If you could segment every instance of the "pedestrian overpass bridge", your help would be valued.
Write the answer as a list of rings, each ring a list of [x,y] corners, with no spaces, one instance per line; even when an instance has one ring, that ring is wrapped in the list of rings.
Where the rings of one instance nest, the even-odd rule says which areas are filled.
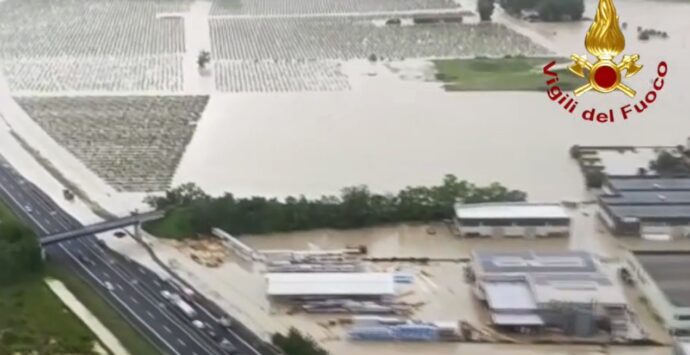
[[[165,211],[155,211],[141,214],[134,214],[130,216],[108,221],[101,222],[70,231],[58,233],[41,238],[39,243],[43,246],[46,246],[85,236],[109,231],[126,227],[132,226],[151,221],[163,218],[165,214]]]

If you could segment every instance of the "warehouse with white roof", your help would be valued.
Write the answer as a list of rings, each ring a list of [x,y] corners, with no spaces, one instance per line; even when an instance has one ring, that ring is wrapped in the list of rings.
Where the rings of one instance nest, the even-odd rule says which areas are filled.
[[[379,300],[388,300],[396,295],[394,274],[390,273],[267,273],[266,278],[268,283],[267,290],[268,297],[284,299],[330,299],[337,298]]]
[[[455,225],[457,229],[457,234],[464,237],[520,237],[533,238],[537,237],[570,236],[571,219],[565,208],[561,204],[553,203],[540,203],[508,202],[506,203],[486,203],[470,204],[458,203],[455,207]]]

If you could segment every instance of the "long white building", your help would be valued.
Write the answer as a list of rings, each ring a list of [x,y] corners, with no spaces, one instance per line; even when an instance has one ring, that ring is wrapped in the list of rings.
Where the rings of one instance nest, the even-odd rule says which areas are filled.
[[[288,299],[324,299],[341,298],[356,299],[389,300],[396,295],[394,273],[358,273],[267,273],[266,277],[268,282],[267,293],[269,297]]]
[[[571,219],[564,207],[560,204],[512,202],[514,203],[507,203],[455,204],[455,224],[459,235],[465,237],[524,237],[529,238],[559,236],[569,236],[570,232]]]

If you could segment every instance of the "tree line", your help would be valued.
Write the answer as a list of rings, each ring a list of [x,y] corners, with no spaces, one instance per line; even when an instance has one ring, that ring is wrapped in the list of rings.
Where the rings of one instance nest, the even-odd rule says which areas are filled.
[[[283,199],[259,197],[239,198],[229,193],[213,199],[194,184],[185,184],[168,191],[162,196],[149,196],[144,200],[155,209],[170,209],[164,219],[146,224],[145,229],[161,237],[182,238],[208,233],[216,226],[232,234],[256,234],[325,228],[345,229],[400,222],[431,221],[453,218],[455,202],[462,201],[468,203],[503,201],[525,201],[526,195],[523,191],[511,190],[495,182],[487,186],[478,186],[451,175],[446,175],[441,185],[408,187],[395,194],[372,193],[366,186],[355,186],[342,189],[340,196],[323,196],[317,199],[309,199],[303,196]]]
[[[31,276],[39,275],[43,268],[43,263],[41,255],[41,250],[36,237],[32,231],[9,216],[0,214],[0,287],[7,286],[26,279]]]

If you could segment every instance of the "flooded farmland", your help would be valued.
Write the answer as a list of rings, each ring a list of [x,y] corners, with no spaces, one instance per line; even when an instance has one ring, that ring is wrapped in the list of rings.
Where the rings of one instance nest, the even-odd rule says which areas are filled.
[[[213,193],[229,191],[242,195],[275,195],[306,194],[312,196],[335,193],[343,186],[366,184],[376,191],[393,191],[408,185],[437,183],[446,172],[480,183],[499,181],[511,187],[526,190],[533,200],[579,199],[583,193],[577,168],[567,153],[572,144],[625,144],[646,145],[683,143],[690,130],[690,121],[682,117],[687,99],[683,78],[690,77],[690,64],[684,59],[690,52],[688,43],[690,4],[621,0],[617,4],[622,21],[627,21],[625,53],[639,53],[645,69],[625,82],[644,93],[650,88],[657,62],[663,59],[669,63],[668,81],[657,100],[644,114],[633,116],[630,120],[604,124],[589,122],[567,114],[540,92],[444,92],[440,83],[402,79],[383,63],[347,62],[352,90],[341,92],[219,95],[213,97],[178,170],[174,182],[194,181]],[[558,54],[584,53],[583,42],[589,23],[563,24],[546,24],[518,22],[499,13],[496,18],[551,46]],[[580,104],[600,108],[617,107],[630,101],[623,95],[593,95],[583,95]],[[637,26],[668,31],[670,39],[643,42],[636,38]],[[423,63],[404,62],[397,66],[425,67]],[[586,15],[591,16],[595,7],[588,1]]]

